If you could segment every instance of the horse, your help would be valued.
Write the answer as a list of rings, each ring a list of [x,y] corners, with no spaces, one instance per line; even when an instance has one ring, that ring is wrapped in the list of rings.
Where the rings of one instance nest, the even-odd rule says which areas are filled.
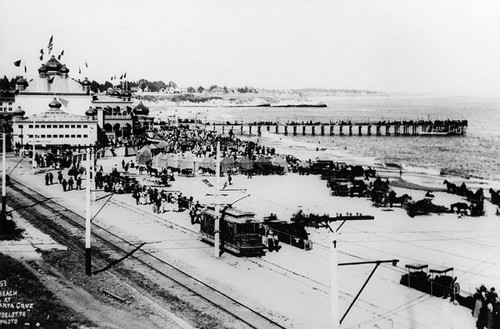
[[[401,208],[404,206],[402,205],[413,198],[407,194],[405,194],[400,197],[395,197],[394,195],[390,195],[388,200],[391,208],[394,206],[392,205],[398,203],[401,204]]]
[[[451,210],[452,210],[454,213],[456,208],[456,213],[461,213],[466,214],[467,210],[471,207],[466,203],[462,202],[458,202],[450,205]]]
[[[375,177],[376,175],[376,170],[370,167],[364,171],[365,175],[366,178],[371,177]]]
[[[150,166],[148,166],[147,169],[147,173],[151,176],[155,175],[155,177],[158,177],[159,175],[158,169],[154,168]]]
[[[177,172],[179,175],[181,171],[180,168],[168,166],[167,169],[171,169],[169,170],[173,173]]]
[[[147,167],[140,165],[142,166],[139,166],[137,167],[139,174],[142,174],[142,172],[147,171]]]
[[[457,194],[461,196],[466,196],[467,192],[467,187],[464,181],[459,188],[457,190]]]
[[[491,202],[496,205],[500,205],[500,191],[496,191],[491,188],[490,187],[489,192],[491,196]]]
[[[352,197],[355,195],[356,195],[359,197],[361,197],[365,195],[366,191],[366,186],[357,185],[353,185],[349,190],[349,194],[351,198]]]
[[[456,194],[457,188],[456,184],[448,182],[447,180],[444,180],[443,184],[445,184],[447,188],[447,192],[449,193]]]

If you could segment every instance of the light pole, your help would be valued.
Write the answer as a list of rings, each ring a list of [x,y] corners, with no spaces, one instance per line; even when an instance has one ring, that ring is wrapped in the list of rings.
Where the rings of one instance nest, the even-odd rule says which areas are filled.
[[[36,136],[35,119],[33,119],[33,126],[34,132],[33,137],[33,149],[32,162],[32,166],[33,174],[35,174],[35,169],[36,164],[35,159],[35,152]]]
[[[339,312],[338,289],[338,262],[337,239],[337,230],[331,229],[330,227],[330,234],[331,242],[330,253],[331,275],[331,310],[332,328],[339,328],[340,324],[339,317]]]
[[[220,141],[216,141],[216,181],[215,202],[216,200],[215,207],[215,214],[216,214],[214,226],[214,257],[219,258],[220,256],[220,211],[219,207],[220,183]]]
[[[6,208],[6,169],[7,171],[6,164],[6,136],[5,127],[1,127],[2,131],[2,208],[1,212],[2,218],[5,218]]]
[[[86,214],[85,237],[85,271],[87,275],[91,276],[91,240],[90,242],[91,234],[91,220],[90,197],[90,165],[91,147],[89,146],[86,150]]]

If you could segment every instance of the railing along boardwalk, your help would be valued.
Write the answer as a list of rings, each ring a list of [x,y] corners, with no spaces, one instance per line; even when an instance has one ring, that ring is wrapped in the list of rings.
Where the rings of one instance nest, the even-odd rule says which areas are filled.
[[[236,122],[216,123],[196,123],[192,122],[179,124],[188,126],[191,128],[197,127],[223,134],[246,135],[259,135],[265,132],[280,134],[297,136],[301,135],[306,136],[382,136],[454,136],[465,135],[467,130],[468,124],[467,120],[447,120],[443,121],[437,120],[435,121],[401,121],[357,122],[314,123],[294,123],[263,122],[241,123]]]

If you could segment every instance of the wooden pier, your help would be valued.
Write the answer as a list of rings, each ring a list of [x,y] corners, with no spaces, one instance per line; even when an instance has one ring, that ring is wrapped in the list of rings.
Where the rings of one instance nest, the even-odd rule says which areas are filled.
[[[235,122],[198,124],[194,123],[179,123],[182,125],[187,125],[191,128],[197,127],[216,132],[224,135],[228,134],[241,135],[259,135],[265,132],[287,135],[299,136],[301,135],[306,136],[458,136],[466,134],[468,124],[467,120],[448,120],[444,121],[402,121],[380,122],[368,122],[356,123],[348,122],[326,123],[275,123],[271,122],[257,123],[250,123],[244,124]]]

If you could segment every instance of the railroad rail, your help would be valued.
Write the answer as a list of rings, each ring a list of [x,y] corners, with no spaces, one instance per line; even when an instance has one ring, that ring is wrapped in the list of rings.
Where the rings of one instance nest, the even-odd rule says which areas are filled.
[[[284,326],[254,309],[244,304],[220,290],[173,265],[145,250],[139,249],[127,258],[135,261],[164,277],[176,283],[197,297],[209,303],[235,320],[243,327],[250,328],[285,328]],[[63,236],[68,236],[68,230],[62,227],[60,222],[55,222],[54,217],[61,221],[82,233],[77,235],[72,231],[67,240],[83,251],[84,247],[83,239],[85,226],[85,219],[74,211],[46,197],[18,181],[13,180],[14,184],[10,185],[11,189],[11,196],[8,200],[9,206],[38,227],[49,231],[56,240],[61,240]],[[137,244],[129,241],[101,226],[93,223],[92,237],[100,243],[123,255],[129,253],[131,247],[136,248]],[[42,216],[32,216],[37,212]]]

